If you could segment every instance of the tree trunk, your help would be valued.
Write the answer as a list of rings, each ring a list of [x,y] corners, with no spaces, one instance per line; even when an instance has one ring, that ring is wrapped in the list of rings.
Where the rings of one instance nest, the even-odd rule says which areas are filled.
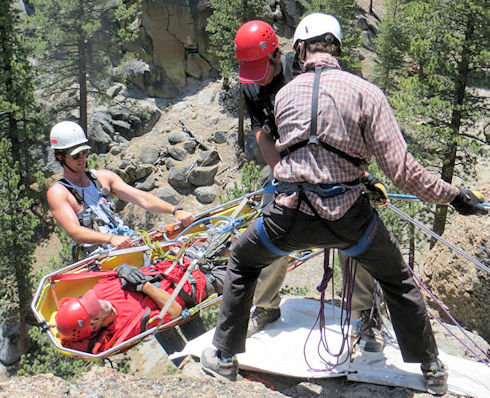
[[[18,295],[19,313],[19,348],[21,355],[26,354],[28,346],[27,321],[32,296],[28,276],[25,271],[23,264],[19,264],[19,260],[14,258],[15,275]]]
[[[461,109],[465,99],[465,94],[469,70],[470,56],[470,47],[474,30],[474,21],[470,20],[465,33],[465,39],[461,54],[461,60],[458,66],[458,74],[456,78],[455,85],[453,108],[450,127],[453,132],[454,138],[460,134],[462,113]],[[443,166],[441,172],[441,178],[446,182],[451,183],[453,178],[458,146],[453,141],[449,141],[448,150],[444,159]],[[433,226],[433,231],[441,236],[444,232],[448,210],[447,206],[437,205]],[[436,239],[432,237],[430,245],[431,249],[435,245]]]
[[[241,150],[244,150],[245,146],[244,137],[244,97],[243,92],[240,85],[239,106],[239,112],[238,117],[239,115],[238,128],[238,145]]]
[[[80,114],[79,117],[79,122],[81,126],[87,134],[87,131],[87,91],[87,87],[86,64],[86,41],[83,35],[78,44],[78,58],[78,69],[79,77],[78,75],[79,89],[79,102],[80,100],[79,109]]]
[[[78,38],[78,71],[79,93],[79,123],[88,136],[87,127],[88,123],[87,108],[87,67],[87,37],[82,25],[84,20],[85,10],[83,1],[79,1],[79,24],[77,28]]]

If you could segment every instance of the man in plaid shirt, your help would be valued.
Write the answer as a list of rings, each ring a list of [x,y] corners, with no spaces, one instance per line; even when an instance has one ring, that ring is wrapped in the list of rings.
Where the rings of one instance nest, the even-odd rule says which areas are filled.
[[[360,166],[368,163],[374,154],[379,166],[398,188],[418,196],[426,202],[453,205],[458,212],[465,215],[488,213],[474,193],[447,183],[425,170],[410,154],[385,96],[376,86],[352,74],[341,71],[335,57],[341,53],[341,34],[339,22],[330,15],[315,13],[304,18],[296,30],[293,41],[300,60],[304,62],[303,73],[279,91],[275,99],[275,118],[280,137],[276,145],[278,152],[287,149],[291,152],[276,164],[273,175],[279,182],[277,200],[264,209],[263,216],[242,235],[233,249],[228,266],[222,305],[213,342],[217,349],[205,349],[201,358],[203,369],[215,375],[233,380],[237,375],[238,366],[234,355],[245,350],[246,326],[256,280],[261,269],[276,260],[281,253],[312,247],[337,248],[361,263],[381,285],[403,358],[407,362],[420,362],[429,392],[443,394],[447,389],[447,371],[438,358],[438,351],[422,297],[396,244],[357,183],[364,173]]]
[[[272,170],[280,159],[280,155],[275,148],[274,141],[279,138],[274,116],[275,96],[280,89],[302,72],[294,52],[282,54],[279,45],[279,41],[272,27],[264,21],[252,20],[242,25],[238,30],[235,37],[235,50],[239,63],[239,79],[251,125],[251,129],[254,133],[263,158]],[[382,351],[384,347],[381,316],[379,312],[380,299],[379,295],[380,289],[371,276],[362,266],[356,266],[351,302],[351,316],[360,320],[356,329],[356,336],[362,349],[371,352]],[[285,256],[262,269],[256,285],[253,303],[255,307],[250,316],[247,335],[250,336],[262,330],[269,324],[280,318],[280,290],[287,272],[288,256]],[[367,176],[362,182],[368,192],[379,199],[373,200],[384,205],[388,202],[387,190],[374,176]],[[351,258],[339,254],[340,266],[344,275],[346,261],[352,268],[354,265]],[[264,204],[273,199],[273,194],[264,194]],[[274,187],[267,185],[266,191]],[[270,181],[274,177],[270,174]]]

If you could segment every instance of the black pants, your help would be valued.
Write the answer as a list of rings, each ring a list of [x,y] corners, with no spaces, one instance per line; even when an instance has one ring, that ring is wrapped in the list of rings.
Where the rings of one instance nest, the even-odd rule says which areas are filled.
[[[432,330],[421,294],[410,273],[395,242],[391,238],[383,222],[379,220],[374,230],[371,243],[364,253],[355,257],[380,284],[383,290],[402,355],[406,362],[423,362],[435,359],[438,353]],[[216,347],[226,353],[233,354],[244,352],[248,320],[256,283],[260,270],[280,257],[265,248],[258,235],[255,222],[245,232],[234,246],[228,265],[221,308],[213,342]],[[264,209],[263,218],[264,229],[274,245],[283,250],[289,251],[319,247],[344,249],[355,245],[363,234],[370,222],[374,211],[367,198],[361,196],[340,220],[330,221],[312,216],[272,203]]]

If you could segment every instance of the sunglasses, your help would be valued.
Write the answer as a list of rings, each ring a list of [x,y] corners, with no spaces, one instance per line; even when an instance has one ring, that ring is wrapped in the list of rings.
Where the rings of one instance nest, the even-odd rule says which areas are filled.
[[[68,156],[74,160],[78,160],[79,158],[83,156],[87,156],[88,155],[90,151],[88,149],[84,149],[86,150],[83,150],[74,155],[66,155]]]

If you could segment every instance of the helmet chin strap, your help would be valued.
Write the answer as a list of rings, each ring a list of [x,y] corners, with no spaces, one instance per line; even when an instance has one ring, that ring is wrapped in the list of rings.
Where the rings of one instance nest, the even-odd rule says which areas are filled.
[[[74,170],[65,162],[64,157],[61,160],[61,164],[65,167],[66,167],[71,171],[74,173],[76,173],[76,171]]]

